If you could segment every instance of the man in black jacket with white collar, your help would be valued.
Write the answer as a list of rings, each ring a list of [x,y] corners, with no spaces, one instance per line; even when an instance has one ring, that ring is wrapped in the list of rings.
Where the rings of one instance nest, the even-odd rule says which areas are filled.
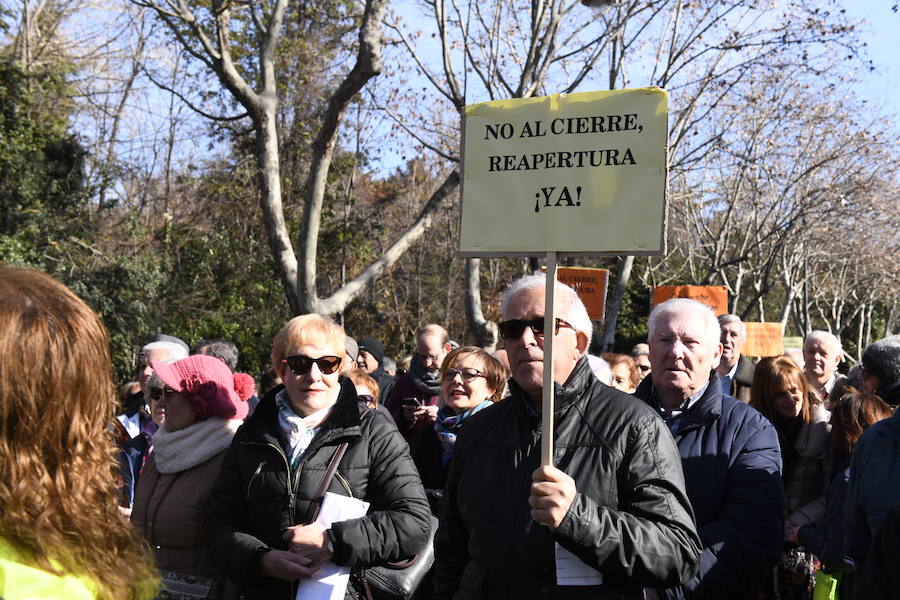
[[[652,311],[648,322],[651,375],[643,380],[635,394],[661,415],[675,437],[683,463],[686,484],[703,547],[698,573],[682,585],[669,588],[659,595],[669,599],[756,599],[760,585],[780,557],[783,546],[783,492],[779,443],[773,426],[756,410],[723,393],[720,381],[715,371],[722,349],[719,339],[719,324],[711,309],[697,301],[681,298],[662,303]]]
[[[602,384],[593,375],[585,357],[592,326],[584,306],[571,288],[557,283],[556,294],[559,317],[552,332],[544,332],[544,275],[522,278],[507,289],[501,309],[504,321],[500,325],[513,374],[510,396],[472,416],[457,441],[450,467],[435,545],[435,599],[545,599],[591,598],[643,599],[645,588],[676,586],[692,574],[700,550],[674,441],[660,419],[634,398]],[[555,467],[540,466],[541,414],[544,339],[553,335],[555,395]],[[583,572],[578,585],[566,577],[565,564]]]

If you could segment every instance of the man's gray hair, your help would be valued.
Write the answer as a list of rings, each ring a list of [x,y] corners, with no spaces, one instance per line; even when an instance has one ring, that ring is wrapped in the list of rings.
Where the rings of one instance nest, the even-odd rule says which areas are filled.
[[[723,314],[718,317],[718,322],[720,327],[732,323],[738,323],[740,331],[740,337],[741,341],[746,341],[747,335],[746,328],[743,322],[740,317],[734,314]]]
[[[658,319],[663,315],[676,314],[682,314],[693,312],[703,317],[706,329],[706,337],[711,343],[719,344],[721,333],[719,322],[712,308],[695,300],[687,298],[674,298],[657,305],[651,312],[648,319],[648,339],[652,338],[657,326]]]
[[[843,360],[843,351],[841,341],[833,334],[823,330],[813,330],[804,337],[803,344],[803,348],[805,349],[808,342],[819,341],[828,343],[837,350],[837,354],[841,355],[841,360]]]
[[[158,375],[154,371],[151,375],[147,383],[147,389],[165,388],[165,384]],[[146,402],[150,399],[145,399]]]
[[[160,341],[155,342],[152,342],[142,347],[141,354],[144,354],[150,351],[157,350],[168,350],[169,357],[168,361],[179,360],[188,357],[188,350],[184,347],[174,342]]]
[[[555,284],[555,299],[557,303],[555,307],[556,316],[563,319],[573,326],[575,330],[585,333],[590,341],[592,335],[593,327],[591,320],[583,303],[573,288],[557,280]],[[522,277],[511,284],[504,290],[501,306],[501,314],[505,319],[509,305],[514,298],[524,292],[539,288],[543,294],[546,284],[546,274],[540,273]]]

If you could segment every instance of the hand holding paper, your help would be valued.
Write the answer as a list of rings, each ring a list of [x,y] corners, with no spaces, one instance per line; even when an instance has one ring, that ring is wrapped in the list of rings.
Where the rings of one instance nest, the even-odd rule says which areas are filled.
[[[331,558],[332,554],[327,548],[325,537],[325,529],[319,524],[315,522],[308,525],[298,525],[288,528],[282,538],[290,542],[290,551],[311,559],[317,563]]]
[[[286,551],[273,549],[264,553],[260,560],[260,569],[264,575],[287,581],[294,581],[300,578],[306,578],[312,576],[318,571],[319,567],[312,559]]]
[[[531,513],[532,519],[537,523],[545,525],[554,532],[565,516],[574,499],[577,492],[574,480],[564,472],[552,466],[540,466],[532,475],[533,480],[529,504],[532,508]]]

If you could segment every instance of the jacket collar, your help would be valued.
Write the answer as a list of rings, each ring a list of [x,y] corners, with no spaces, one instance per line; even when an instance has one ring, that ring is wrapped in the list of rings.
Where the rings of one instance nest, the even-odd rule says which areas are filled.
[[[576,364],[566,382],[562,385],[554,382],[554,414],[558,415],[564,412],[582,396],[595,377],[586,358],[582,356]],[[518,384],[514,379],[510,379],[509,384],[512,396],[520,399],[527,404],[530,399],[528,395]]]
[[[338,399],[335,404],[330,416],[321,425],[320,436],[325,440],[349,437],[360,437],[360,410],[355,387],[351,381],[343,376],[338,380],[341,386]],[[240,433],[241,437],[245,437],[257,441],[263,440],[280,446],[280,434],[275,396],[285,386],[279,385],[268,392],[260,401],[255,411],[246,422]]]
[[[709,382],[702,396],[689,408],[683,414],[684,422],[679,431],[683,432],[704,426],[720,418],[722,414],[723,395],[720,381],[714,369],[710,374]],[[652,384],[652,375],[648,375],[640,383],[634,394],[657,412],[660,410],[661,403]]]

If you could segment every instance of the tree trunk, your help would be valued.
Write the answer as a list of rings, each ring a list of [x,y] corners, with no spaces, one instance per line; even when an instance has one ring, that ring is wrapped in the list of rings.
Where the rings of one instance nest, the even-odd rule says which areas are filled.
[[[297,262],[290,240],[284,218],[282,202],[278,140],[276,129],[276,100],[272,98],[263,98],[263,108],[255,119],[255,126],[260,187],[260,205],[263,212],[269,244],[292,314],[301,314],[302,308],[298,293]]]
[[[497,327],[495,323],[484,318],[481,306],[480,281],[480,258],[471,258],[465,260],[465,278],[466,282],[465,305],[467,319],[470,330],[475,339],[475,345],[482,347],[489,352],[493,352],[496,348],[498,341]]]
[[[620,267],[613,293],[607,306],[606,323],[601,344],[602,352],[608,352],[612,350],[615,340],[615,334],[618,315],[629,281],[634,261],[634,255],[628,255],[619,259],[620,263]]]

